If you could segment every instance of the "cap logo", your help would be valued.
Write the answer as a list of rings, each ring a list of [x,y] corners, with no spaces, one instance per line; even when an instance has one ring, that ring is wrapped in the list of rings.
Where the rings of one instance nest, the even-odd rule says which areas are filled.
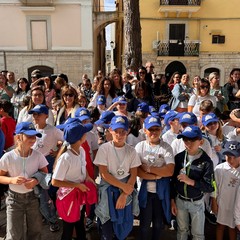
[[[39,105],[35,106],[35,109],[40,109],[41,107],[42,106]]]
[[[166,109],[162,109],[161,112],[162,113],[166,113],[168,111]]]
[[[80,116],[87,115],[87,111],[85,110],[81,110],[80,112]]]
[[[28,129],[31,130],[31,129],[35,130],[35,128],[33,124],[31,124],[33,123],[29,124]]]
[[[153,112],[157,111],[156,110],[154,107],[150,110]]]
[[[205,117],[205,121],[207,121],[213,118],[212,116],[208,115]]]
[[[151,117],[148,122],[150,123],[157,122],[157,119],[153,117]]]
[[[103,98],[99,98],[99,101],[103,101]]]
[[[236,150],[236,145],[234,144],[230,144],[229,147],[230,150]]]
[[[182,118],[183,119],[191,119],[191,115],[189,114],[184,114]]]
[[[192,132],[192,129],[190,127],[186,127],[184,130],[184,132]]]
[[[117,117],[115,123],[125,123],[125,121],[122,117],[118,117],[118,119]]]
[[[120,96],[119,101],[124,101],[126,99],[122,97],[121,98]]]

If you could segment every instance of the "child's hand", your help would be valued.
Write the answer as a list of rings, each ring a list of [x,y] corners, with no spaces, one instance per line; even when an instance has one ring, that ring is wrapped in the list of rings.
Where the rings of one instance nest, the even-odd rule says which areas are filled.
[[[240,224],[238,225],[236,225],[236,226],[240,232]]]
[[[91,177],[87,176],[85,180],[86,182],[90,182],[94,184],[96,187],[96,183],[95,182]]]
[[[51,148],[49,155],[53,156],[51,157],[56,157],[58,152],[58,151],[59,150],[55,151],[52,149]]]
[[[121,193],[121,194],[118,199],[116,203],[116,209],[122,209],[126,206],[126,202],[127,196],[125,193]]]
[[[187,184],[188,185],[194,186],[195,183],[194,180],[190,179],[186,174],[179,174],[177,177],[177,179],[181,182],[183,182]]]
[[[77,186],[82,192],[86,192],[90,190],[85,184],[81,184],[81,183]]]
[[[33,189],[38,183],[37,179],[33,178],[30,178],[29,180],[28,178],[24,184],[27,189]]]
[[[214,145],[214,149],[216,152],[220,152],[222,148],[221,145],[216,145],[215,147]]]
[[[129,195],[133,192],[134,188],[133,186],[127,183],[125,183],[123,189],[122,189],[125,194]]]
[[[214,214],[217,215],[218,211],[218,207],[217,202],[216,204],[213,200],[212,202],[211,209]]]
[[[20,185],[26,182],[28,180],[26,178],[21,176],[16,176],[18,177],[12,177],[11,182],[11,184],[15,184]]]

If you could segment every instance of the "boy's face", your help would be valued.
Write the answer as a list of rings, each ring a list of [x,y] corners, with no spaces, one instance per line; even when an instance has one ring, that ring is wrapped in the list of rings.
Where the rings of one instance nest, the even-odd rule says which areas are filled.
[[[21,142],[25,148],[31,148],[34,144],[36,141],[36,136],[34,135],[35,136],[31,136],[23,134],[22,135],[21,137],[20,135]]]
[[[121,144],[125,143],[128,132],[129,131],[124,130],[126,129],[121,128],[115,129],[117,130],[111,130],[113,129],[109,128],[109,131],[112,135],[113,141],[119,144]]]
[[[195,138],[191,138],[183,137],[183,141],[186,149],[187,151],[190,155],[194,155],[198,151],[199,147],[203,144],[203,140],[201,139]]]
[[[34,124],[42,124],[46,123],[46,119],[48,118],[48,115],[43,113],[39,114],[40,113],[33,113],[33,120]]]
[[[240,156],[238,157],[233,156],[229,155],[227,155],[225,156],[226,160],[230,166],[234,168],[238,168],[240,164]]]
[[[149,129],[145,129],[145,132],[149,141],[151,142],[155,142],[159,141],[161,132],[161,129],[162,131],[161,127],[155,126],[151,127]]]
[[[105,110],[106,109],[105,104],[98,104],[98,108],[101,110]]]

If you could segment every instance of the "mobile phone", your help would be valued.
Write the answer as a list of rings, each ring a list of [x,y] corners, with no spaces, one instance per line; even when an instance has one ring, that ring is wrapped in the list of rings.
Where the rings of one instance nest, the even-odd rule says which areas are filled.
[[[214,96],[218,96],[219,92],[218,89],[216,92],[215,90]]]

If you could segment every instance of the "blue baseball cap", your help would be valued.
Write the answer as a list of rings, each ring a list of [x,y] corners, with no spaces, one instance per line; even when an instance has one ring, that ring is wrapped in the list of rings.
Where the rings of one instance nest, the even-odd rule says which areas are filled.
[[[60,124],[55,127],[62,130],[66,127],[66,126],[74,122],[78,122],[81,123],[80,119],[78,118],[69,118],[62,124]]]
[[[36,130],[32,122],[22,122],[16,125],[15,134],[24,134],[29,136],[33,136],[42,137],[42,134],[37,131]]]
[[[189,138],[197,138],[202,139],[202,133],[199,127],[198,126],[190,125],[192,126],[187,126],[183,131],[183,132],[176,137],[179,139],[184,137]]]
[[[117,115],[113,117],[109,126],[112,130],[120,129],[124,129],[124,130],[128,131],[129,127],[129,125],[128,118],[124,116]]]
[[[102,113],[99,119],[99,120],[96,121],[95,124],[98,125],[106,124],[110,122],[111,122],[112,119],[115,115],[113,111],[106,111],[102,112]]]
[[[146,112],[144,113],[149,113],[149,105],[147,103],[143,102],[139,104],[138,105],[137,111]]]
[[[97,98],[97,105],[105,105],[106,103],[106,97],[103,95],[99,95]]]
[[[153,106],[149,106],[149,111],[150,115],[157,117],[159,117],[159,115],[157,109]]]
[[[184,112],[180,114],[179,115],[179,121],[180,125],[182,123],[188,123],[189,125],[193,125],[197,123],[198,121],[196,115],[191,112]]]
[[[39,104],[37,105],[32,109],[29,111],[27,112],[30,114],[36,113],[41,114],[43,113],[44,114],[48,115],[49,109],[45,106],[47,105]]]
[[[179,119],[180,116],[178,112],[173,110],[170,110],[165,114],[164,119],[164,124],[169,126],[169,122],[174,120],[175,119]]]
[[[155,126],[157,127],[161,127],[161,121],[159,117],[152,116],[148,116],[144,121],[144,128],[147,129],[148,129]]]
[[[159,109],[159,116],[163,118],[164,118],[165,114],[170,110],[170,106],[167,104],[162,104]]]
[[[205,127],[206,126],[210,123],[213,122],[218,122],[219,120],[217,116],[213,113],[208,113],[210,114],[207,114],[202,117],[202,123]]]
[[[117,102],[123,104],[127,104],[127,100],[126,100],[125,96],[118,96],[115,100],[114,102]]]
[[[225,142],[225,143],[222,150],[222,154],[224,155],[228,155],[236,157],[240,157],[240,143],[236,141],[229,141]]]
[[[84,107],[81,107],[77,109],[75,113],[75,117],[79,118],[80,120],[81,121],[88,120],[92,117],[90,117],[90,113],[88,109]]]
[[[91,123],[85,124],[84,125],[77,121],[70,123],[69,125],[68,123],[64,129],[64,140],[68,142],[70,144],[72,144],[76,142],[81,139],[84,134],[92,130],[93,126]]]

